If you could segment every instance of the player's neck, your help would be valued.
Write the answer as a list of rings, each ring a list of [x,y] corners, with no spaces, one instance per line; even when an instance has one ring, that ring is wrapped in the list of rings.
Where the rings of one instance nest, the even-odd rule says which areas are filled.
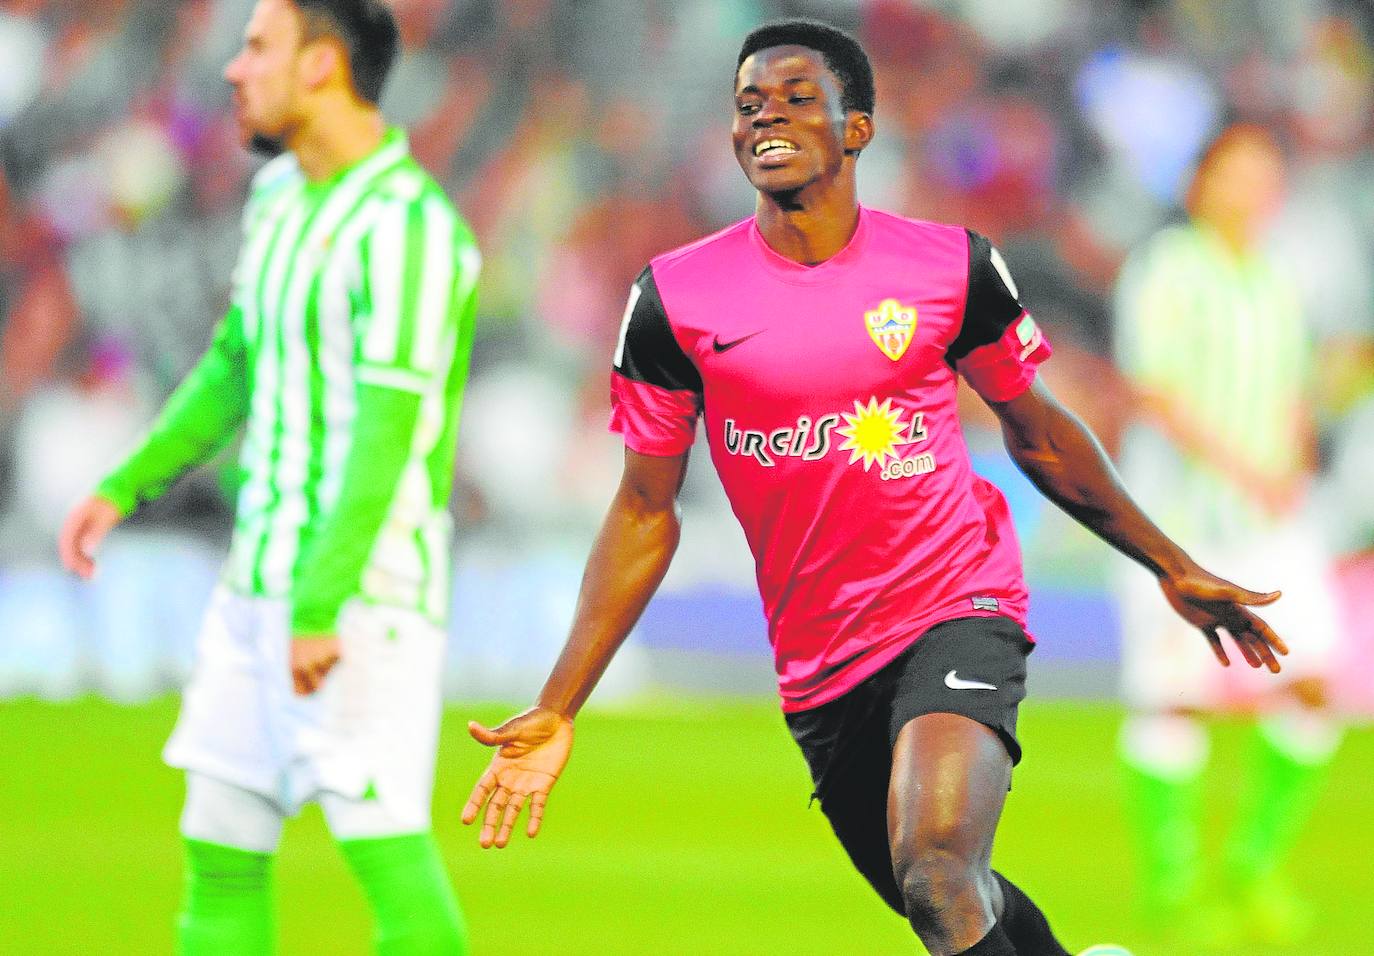
[[[1223,246],[1232,257],[1238,260],[1244,260],[1249,258],[1253,249],[1257,244],[1256,231],[1243,223],[1235,223],[1213,222],[1211,225],[1215,234],[1219,237]]]
[[[1229,256],[1237,260],[1248,259],[1260,242],[1261,228],[1253,219],[1223,209],[1219,210],[1203,207],[1194,211],[1194,220],[1211,232]]]
[[[368,104],[353,101],[342,104],[329,103],[314,111],[310,120],[294,134],[286,145],[295,155],[305,176],[312,182],[322,182],[374,152],[380,145],[386,133],[385,123],[378,109]]]
[[[850,241],[858,226],[859,208],[852,181],[818,194],[807,195],[805,190],[795,194],[773,195],[760,192],[756,207],[756,219],[760,233],[769,247],[782,256],[807,266],[820,264],[840,252]]]

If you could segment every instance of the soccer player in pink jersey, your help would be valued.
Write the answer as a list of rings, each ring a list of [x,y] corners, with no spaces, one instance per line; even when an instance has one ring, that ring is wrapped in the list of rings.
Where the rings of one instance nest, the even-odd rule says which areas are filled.
[[[760,27],[742,45],[735,82],[734,153],[758,193],[756,216],[653,260],[632,287],[612,372],[612,427],[626,443],[624,476],[589,559],[570,637],[535,706],[494,729],[471,723],[474,738],[498,749],[462,813],[465,824],[482,815],[481,845],[506,846],[521,809],[529,804],[528,835],[536,835],[550,790],[570,755],[574,717],[657,587],[679,542],[678,496],[698,418],[704,415],[711,455],[753,553],[787,722],[811,769],[821,806],[858,870],[892,908],[906,917],[931,954],[1066,955],[1037,906],[989,865],[993,836],[1020,752],[1015,729],[1032,642],[1025,630],[1027,597],[1014,530],[1002,493],[973,473],[955,409],[960,374],[1000,416],[1009,453],[1043,493],[1092,530],[1155,573],[1166,598],[1227,663],[1219,632],[1225,629],[1250,665],[1277,671],[1285,645],[1249,608],[1279,597],[1247,591],[1201,569],[1133,504],[1091,433],[1052,396],[1035,372],[1051,348],[1023,306],[1002,258],[984,237],[962,228],[916,221],[861,207],[856,199],[855,166],[874,133],[872,71],[857,40],[823,23],[788,21]]]

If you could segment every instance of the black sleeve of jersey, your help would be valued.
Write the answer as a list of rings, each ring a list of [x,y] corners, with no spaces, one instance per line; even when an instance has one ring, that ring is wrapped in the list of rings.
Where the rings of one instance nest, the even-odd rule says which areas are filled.
[[[646,383],[670,390],[687,390],[700,393],[703,387],[699,372],[689,357],[685,354],[674,336],[650,266],[645,268],[633,285],[640,291],[632,304],[622,332],[624,342],[618,351],[616,370],[629,379]]]
[[[1008,285],[993,262],[993,247],[987,238],[971,230],[966,230],[969,237],[969,257],[968,284],[965,311],[960,332],[949,346],[946,357],[949,364],[953,365],[979,347],[996,342],[1024,310],[1015,293]]]

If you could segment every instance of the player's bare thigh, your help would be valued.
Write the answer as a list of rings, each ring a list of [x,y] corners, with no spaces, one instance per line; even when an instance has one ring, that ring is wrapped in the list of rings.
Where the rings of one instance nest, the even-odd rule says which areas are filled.
[[[994,921],[1000,906],[1000,891],[990,872],[991,847],[1010,782],[1012,760],[997,732],[971,718],[951,713],[929,713],[911,719],[898,734],[894,749],[888,801],[888,828],[895,876],[908,902],[908,915],[927,948],[957,953],[979,941]]]

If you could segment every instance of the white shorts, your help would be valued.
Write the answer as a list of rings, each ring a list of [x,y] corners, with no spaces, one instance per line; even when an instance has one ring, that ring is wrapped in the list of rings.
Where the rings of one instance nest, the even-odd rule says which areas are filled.
[[[1227,636],[1222,639],[1232,666],[1223,668],[1215,658],[1203,634],[1181,619],[1167,603],[1153,575],[1135,565],[1121,571],[1119,580],[1122,620],[1122,691],[1128,705],[1145,710],[1195,709],[1248,711],[1262,708],[1295,679],[1330,676],[1340,640],[1339,609],[1329,560],[1315,531],[1297,521],[1237,547],[1224,549],[1197,548],[1192,555],[1205,569],[1254,591],[1282,590],[1283,595],[1276,604],[1255,609],[1289,646],[1290,655],[1279,658],[1282,670],[1279,675],[1250,667]]]
[[[303,698],[293,692],[289,671],[289,613],[286,601],[242,596],[221,585],[213,593],[197,643],[196,659],[177,724],[162,756],[169,765],[216,779],[264,796],[289,817],[305,803],[333,795],[365,805],[376,800],[394,833],[428,830],[441,707],[440,682],[445,636],[443,630],[416,612],[351,601],[340,618],[341,658],[314,694]]]

